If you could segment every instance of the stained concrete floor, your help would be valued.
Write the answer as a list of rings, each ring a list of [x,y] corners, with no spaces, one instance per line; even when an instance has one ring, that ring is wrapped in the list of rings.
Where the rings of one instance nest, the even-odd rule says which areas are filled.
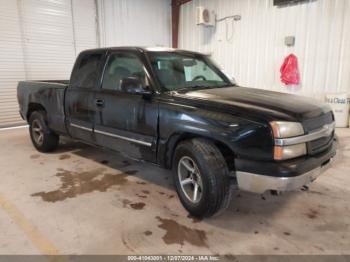
[[[46,154],[38,153],[30,143],[27,128],[0,131],[0,254],[177,254],[350,254],[350,129],[337,129],[340,140],[340,148],[337,159],[331,168],[312,184],[309,191],[286,193],[281,196],[257,195],[237,191],[233,196],[229,209],[220,216],[200,221],[190,218],[179,202],[173,188],[170,172],[150,164],[133,161],[119,154],[68,141],[61,145],[57,152]]]

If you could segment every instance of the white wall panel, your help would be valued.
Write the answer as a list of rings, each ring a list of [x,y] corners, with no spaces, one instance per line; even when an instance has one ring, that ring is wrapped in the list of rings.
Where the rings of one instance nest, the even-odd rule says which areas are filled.
[[[72,3],[73,14],[74,32],[75,48],[76,54],[80,53],[82,50],[94,48],[98,47],[97,34],[97,15],[96,8],[94,0],[73,0]]]
[[[101,46],[123,46],[127,45],[142,46],[169,46],[171,39],[171,15],[170,0],[99,0],[98,3],[101,38]]]
[[[279,70],[284,58],[290,53],[296,54],[299,60],[299,66],[301,74],[301,90],[294,92],[306,95],[322,98],[325,92],[338,92],[345,91],[350,92],[350,0],[317,0],[285,7],[279,7],[273,6],[273,0],[194,0],[182,6],[180,21],[179,46],[182,48],[211,53],[214,59],[222,65],[225,70],[235,77],[239,85],[290,92],[281,82]],[[196,6],[204,6],[214,10],[219,18],[238,14],[243,17],[239,22],[228,19],[218,23],[215,28],[204,28],[195,24],[195,10]],[[283,38],[290,35],[296,36],[296,43],[294,47],[285,47]]]

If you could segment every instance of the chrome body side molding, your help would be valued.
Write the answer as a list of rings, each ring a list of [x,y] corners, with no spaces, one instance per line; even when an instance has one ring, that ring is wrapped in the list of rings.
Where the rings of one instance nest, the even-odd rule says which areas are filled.
[[[101,134],[107,136],[124,140],[135,143],[150,147],[152,146],[152,143],[147,142],[130,138],[123,136],[118,135],[103,131],[95,129],[96,130],[75,124],[71,123],[69,124],[73,127],[75,127],[83,130],[92,132],[93,131],[98,134]]]
[[[76,124],[70,123],[70,126],[81,129],[83,130],[92,132],[93,130],[90,128],[82,126]]]
[[[108,132],[102,131],[95,129],[94,132],[98,134],[101,134],[107,136],[124,140],[135,143],[150,147],[152,146],[152,143],[147,142],[126,137],[114,134]]]

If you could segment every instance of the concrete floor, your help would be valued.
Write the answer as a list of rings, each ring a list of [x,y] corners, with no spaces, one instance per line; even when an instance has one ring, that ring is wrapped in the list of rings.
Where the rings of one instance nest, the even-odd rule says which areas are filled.
[[[229,209],[220,216],[202,221],[190,218],[179,202],[173,188],[170,173],[153,165],[134,161],[118,154],[71,142],[64,143],[58,151],[50,154],[42,154],[35,151],[30,141],[27,128],[0,131],[0,222],[0,254],[165,254],[340,254],[350,254],[350,129],[337,130],[340,140],[340,148],[337,160],[333,163],[333,167],[312,184],[309,191],[287,193],[281,196],[274,196],[267,194],[261,196],[237,191],[234,195]]]

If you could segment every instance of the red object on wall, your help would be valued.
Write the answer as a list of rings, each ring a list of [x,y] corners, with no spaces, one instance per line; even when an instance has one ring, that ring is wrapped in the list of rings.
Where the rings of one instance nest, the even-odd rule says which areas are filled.
[[[298,65],[298,61],[297,57],[293,54],[289,54],[285,59],[280,69],[281,75],[281,80],[284,84],[289,85],[298,85],[300,82],[300,77]]]

